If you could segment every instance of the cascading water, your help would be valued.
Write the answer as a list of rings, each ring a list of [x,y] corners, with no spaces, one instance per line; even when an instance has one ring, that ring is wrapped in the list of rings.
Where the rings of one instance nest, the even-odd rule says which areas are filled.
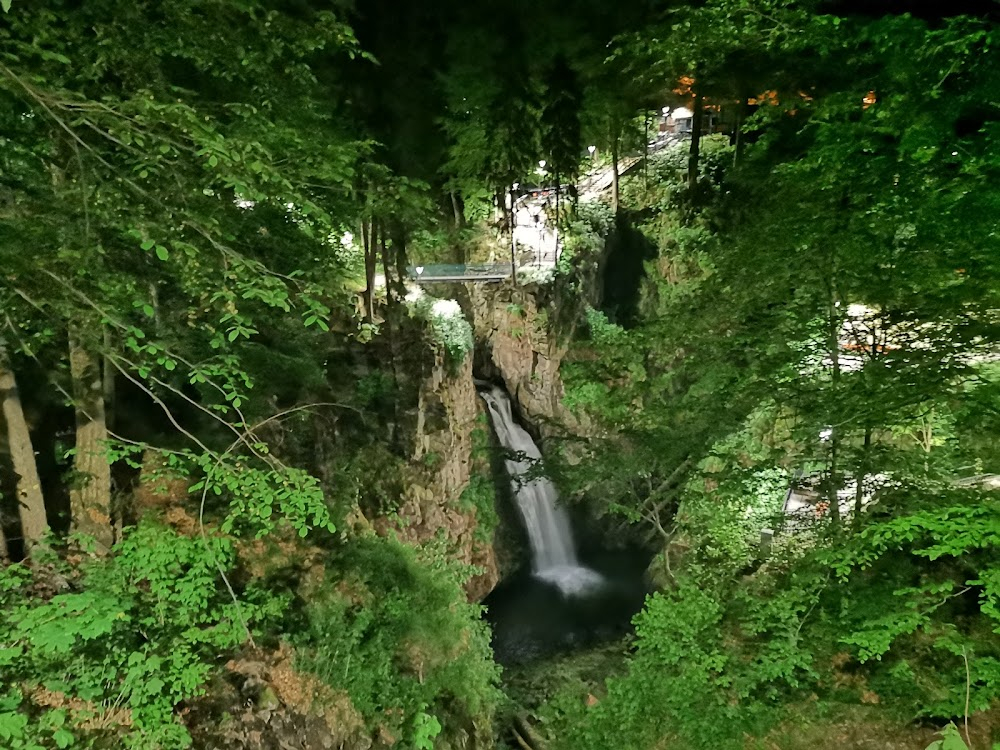
[[[556,585],[564,594],[579,594],[597,587],[603,580],[600,574],[579,564],[576,554],[568,514],[558,502],[558,494],[551,480],[532,471],[541,457],[540,451],[529,434],[514,419],[509,398],[503,390],[495,387],[479,392],[489,409],[491,420],[499,441],[509,454],[505,462],[515,500],[526,527],[532,552],[534,576]]]

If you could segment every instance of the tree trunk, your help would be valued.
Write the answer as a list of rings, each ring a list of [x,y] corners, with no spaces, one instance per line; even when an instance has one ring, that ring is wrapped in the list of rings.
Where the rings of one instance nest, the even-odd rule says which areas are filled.
[[[105,444],[108,438],[105,412],[103,387],[99,360],[87,349],[79,326],[73,325],[70,329],[70,369],[72,378],[74,405],[76,416],[76,437],[74,467],[77,477],[70,493],[71,531],[93,536],[100,545],[109,548],[113,543],[111,519],[111,484],[110,467],[106,455]]]
[[[407,234],[404,224],[397,216],[391,219],[391,238],[396,272],[394,282],[396,292],[400,300],[404,299],[407,293],[406,286],[406,280],[408,275],[407,260]]]
[[[362,220],[362,232],[366,285],[364,295],[366,319],[369,323],[373,322],[374,316],[374,283],[376,267],[376,246],[377,240],[374,221],[366,220]]]
[[[456,228],[460,229],[464,227],[464,213],[459,204],[459,200],[454,191],[450,191],[450,198],[453,210],[454,219]]]
[[[392,282],[391,265],[387,241],[387,231],[380,221],[373,230],[373,238],[377,237],[380,243],[380,251],[383,273],[385,278],[386,296],[387,305],[392,303]]]
[[[387,305],[382,326],[382,336],[386,342],[389,354],[389,365],[393,380],[394,392],[400,392],[402,380],[400,376],[399,365],[399,343],[397,339],[396,313],[399,308],[395,305]],[[387,300],[392,300],[392,290],[390,284],[390,254],[388,248],[388,229],[380,222],[373,227],[373,246],[376,236],[380,244],[381,257],[386,278],[386,288]],[[399,399],[392,399],[392,417],[389,429],[388,441],[394,450],[402,450],[402,431],[400,427],[400,420]]]
[[[694,97],[691,140],[688,163],[688,187],[692,190],[697,187],[700,152],[700,144],[704,113],[703,96],[697,90]]]
[[[11,462],[16,479],[16,495],[22,535],[26,554],[30,553],[31,548],[39,544],[48,530],[46,512],[30,434],[24,415],[14,374],[5,351],[0,346],[0,394],[3,416],[6,423]]]
[[[517,285],[517,261],[516,252],[515,227],[515,197],[512,187],[508,193],[510,197],[509,226],[510,232],[511,262],[512,264],[512,284]]]
[[[116,416],[116,386],[115,375],[116,371],[113,363],[110,357],[106,356],[102,358],[102,372],[103,376],[102,385],[102,394],[105,406],[107,428],[113,432]],[[107,330],[104,335],[104,346],[106,350],[110,351],[110,337]]]
[[[734,156],[733,162],[734,166],[738,165],[742,161],[745,150],[745,140],[742,128],[747,116],[749,107],[747,103],[748,98],[746,95],[742,95],[737,108],[737,114],[736,125],[733,136]]]
[[[555,220],[553,229],[554,243],[553,254],[554,252],[554,263],[558,256],[559,229],[560,225],[560,198],[561,200],[560,177],[558,170],[554,174],[556,182]]]
[[[838,528],[840,523],[839,491],[841,483],[838,462],[839,457],[840,431],[836,426],[830,425],[831,433],[830,437],[831,449],[827,497],[831,522],[834,528]],[[831,361],[831,397],[835,403],[839,396],[840,370],[839,345],[840,319],[838,312],[839,302],[831,290],[828,329],[828,351]],[[835,278],[835,274],[831,274],[831,279]]]
[[[620,196],[619,175],[618,163],[619,157],[618,148],[619,144],[617,136],[613,136],[611,144],[612,158],[612,209],[614,214],[617,215],[619,211]]]
[[[862,454],[856,480],[857,484],[856,488],[853,527],[857,530],[861,525],[861,514],[863,509],[864,487],[864,483],[867,479],[868,469],[870,462],[871,447],[873,430],[870,426],[866,426],[863,443]]]
[[[643,182],[644,192],[648,194],[649,188],[649,178],[648,174],[649,154],[649,136],[650,116],[648,110],[644,110],[644,140],[643,163]]]

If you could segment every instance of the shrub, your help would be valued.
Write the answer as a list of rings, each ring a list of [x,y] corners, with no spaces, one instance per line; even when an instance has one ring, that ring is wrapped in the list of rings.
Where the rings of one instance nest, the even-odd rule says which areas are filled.
[[[474,340],[471,326],[465,318],[460,306],[455,300],[436,299],[427,295],[420,295],[411,305],[411,315],[428,322],[433,342],[443,349],[451,365],[457,365],[464,361],[473,348]]]
[[[394,540],[373,537],[356,541],[332,562],[342,579],[336,588],[308,606],[308,631],[297,639],[301,665],[333,687],[345,690],[375,732],[386,733],[409,746],[425,748],[441,726],[463,719],[486,718],[486,725],[500,696],[496,686],[498,672],[490,651],[488,630],[480,619],[481,607],[468,603],[461,587],[462,573],[436,543],[419,552]]]
[[[47,746],[66,747],[108,741],[131,749],[189,748],[191,739],[175,710],[179,704],[200,695],[221,654],[234,649],[247,638],[243,623],[252,627],[276,616],[282,601],[265,596],[258,605],[234,603],[221,584],[219,569],[229,571],[235,562],[232,541],[225,538],[193,538],[146,520],[126,533],[109,558],[87,560],[75,572],[55,558],[34,569],[16,564],[0,570],[0,607],[6,614],[0,625],[0,642],[11,645],[0,653],[0,745],[17,750]]]

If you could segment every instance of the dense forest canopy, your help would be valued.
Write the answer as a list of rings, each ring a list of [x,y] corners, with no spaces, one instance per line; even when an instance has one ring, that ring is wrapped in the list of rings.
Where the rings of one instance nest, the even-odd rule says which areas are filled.
[[[984,0],[938,3],[847,0],[553,1],[507,3],[281,0],[0,0],[0,748],[651,748],[998,747],[1000,692],[1000,237],[1000,5]],[[643,605],[630,624],[503,667],[489,595],[529,566],[505,468],[524,459],[499,444],[475,389],[501,386],[545,456],[528,473],[557,487],[583,539],[641,562]],[[598,605],[550,590],[541,606],[591,617]],[[426,283],[432,269],[468,283]]]

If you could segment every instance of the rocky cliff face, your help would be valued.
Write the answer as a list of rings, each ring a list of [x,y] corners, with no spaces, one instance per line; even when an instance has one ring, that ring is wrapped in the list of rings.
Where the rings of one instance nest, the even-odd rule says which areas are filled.
[[[441,354],[437,354],[419,387],[415,429],[412,438],[412,454],[404,475],[404,492],[397,514],[403,522],[397,532],[404,541],[418,545],[433,539],[441,529],[453,547],[455,560],[480,567],[484,571],[470,580],[465,587],[470,599],[479,600],[492,590],[499,577],[493,546],[476,538],[478,521],[475,509],[460,507],[459,498],[469,484],[472,470],[472,434],[480,408],[472,374],[472,357],[468,356],[458,368],[451,368]],[[375,527],[388,525],[388,519],[380,519]]]
[[[451,367],[441,353],[429,358],[425,351],[404,353],[403,377],[416,387],[415,403],[399,420],[410,457],[402,478],[403,495],[397,513],[400,522],[396,531],[405,542],[422,545],[443,529],[458,561],[480,567],[484,572],[468,582],[467,591],[471,599],[480,599],[492,590],[500,577],[494,545],[478,539],[476,510],[458,502],[476,468],[473,461],[473,434],[481,408],[473,377],[473,357],[468,357],[457,367]],[[588,428],[562,405],[564,390],[558,369],[567,350],[565,338],[553,333],[542,288],[505,284],[470,284],[453,292],[465,300],[464,308],[475,333],[478,366],[484,376],[503,382],[520,412],[542,436],[567,432],[585,434]],[[386,517],[374,522],[380,532],[396,525]]]
[[[576,433],[585,431],[585,427],[562,403],[564,391],[559,369],[568,348],[563,338],[555,334],[538,289],[533,287],[516,287],[507,283],[498,285],[490,284],[471,285],[469,307],[484,374],[501,379],[523,415],[530,420],[542,436],[553,433],[556,427]]]

